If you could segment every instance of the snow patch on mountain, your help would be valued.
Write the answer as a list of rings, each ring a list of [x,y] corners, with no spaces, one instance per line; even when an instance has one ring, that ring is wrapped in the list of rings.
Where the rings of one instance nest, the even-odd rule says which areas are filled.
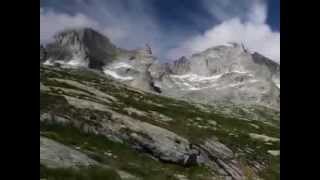
[[[42,64],[47,65],[53,65],[53,63],[49,60],[47,60]]]
[[[187,87],[182,89],[183,90],[199,90],[202,88],[199,88],[195,87],[188,83],[185,82],[181,83]]]
[[[109,75],[116,79],[123,80],[133,80],[133,77],[129,76],[123,77],[125,76],[120,76],[119,74],[114,71],[108,69],[104,69],[104,71],[103,72],[107,75]]]
[[[69,61],[54,59],[49,59],[44,62],[45,65],[50,65],[59,64],[63,66],[71,68],[84,67],[88,67],[88,61],[80,56],[75,55],[71,58],[73,59],[67,60]]]
[[[111,67],[109,68],[114,69],[127,68],[128,69],[133,68],[133,66],[127,63],[121,62],[122,63],[118,63],[111,65]]]
[[[171,77],[180,79],[190,81],[196,81],[194,82],[201,81],[205,81],[216,80],[220,78],[223,74],[221,74],[210,76],[202,76],[195,74],[187,74],[183,75],[171,75]]]
[[[245,74],[249,73],[250,72],[238,70],[233,70],[232,72],[234,73]]]
[[[88,67],[88,62],[87,62],[84,60],[78,57],[75,57],[68,62],[66,64],[71,66],[84,67]]]

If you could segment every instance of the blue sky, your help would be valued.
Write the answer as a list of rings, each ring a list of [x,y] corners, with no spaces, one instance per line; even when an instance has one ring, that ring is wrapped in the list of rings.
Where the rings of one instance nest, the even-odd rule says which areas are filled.
[[[161,60],[166,61],[177,58],[183,55],[188,55],[205,49],[215,45],[226,43],[230,41],[242,42],[254,51],[257,51],[277,61],[280,61],[280,49],[279,0],[176,0],[67,0],[42,0],[40,10],[40,40],[43,42],[49,42],[53,34],[65,28],[89,26],[96,29],[110,38],[112,42],[121,47],[130,49],[134,48],[143,47],[145,43],[150,43],[156,54]]]
[[[268,16],[267,23],[271,26],[273,30],[280,31],[280,0],[269,0],[268,3]]]

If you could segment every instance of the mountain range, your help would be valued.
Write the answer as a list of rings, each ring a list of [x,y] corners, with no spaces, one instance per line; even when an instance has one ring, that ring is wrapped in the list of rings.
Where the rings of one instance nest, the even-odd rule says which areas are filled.
[[[110,40],[106,37],[94,30],[89,28],[83,28],[81,29],[71,29],[60,32],[55,37],[55,41],[48,44],[42,51],[46,51],[46,57],[40,55],[40,60],[46,64],[52,64],[57,63],[63,66],[76,67],[85,67],[101,71],[117,80],[136,88],[161,94],[161,95],[203,103],[210,104],[224,103],[249,104],[260,105],[275,109],[280,109],[280,65],[256,52],[252,53],[247,50],[243,45],[235,43],[213,47],[201,52],[194,54],[190,57],[182,57],[170,63],[161,63],[152,53],[151,47],[147,45],[144,49],[128,50],[119,48],[112,44]]]
[[[117,47],[105,36],[90,28],[66,29],[56,34],[53,42],[40,46],[40,177],[46,179],[98,179],[149,180],[153,179],[194,180],[213,180],[280,179],[280,65],[256,52],[251,52],[241,44],[235,43],[213,47],[188,57],[183,57],[168,63],[163,63],[155,57],[149,45],[139,49],[129,50]]]

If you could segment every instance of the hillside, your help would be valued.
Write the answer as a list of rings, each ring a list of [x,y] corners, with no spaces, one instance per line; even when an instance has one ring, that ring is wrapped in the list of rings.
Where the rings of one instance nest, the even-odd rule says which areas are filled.
[[[214,103],[210,105],[170,98],[154,91],[143,91],[122,83],[114,78],[107,76],[98,68],[91,69],[84,67],[75,68],[40,65],[40,177],[46,179],[124,179],[144,179],[148,180],[161,179],[192,180],[227,179],[267,179],[265,180],[280,179],[280,139],[280,116],[279,111],[256,104],[239,105],[231,103],[225,104]]]

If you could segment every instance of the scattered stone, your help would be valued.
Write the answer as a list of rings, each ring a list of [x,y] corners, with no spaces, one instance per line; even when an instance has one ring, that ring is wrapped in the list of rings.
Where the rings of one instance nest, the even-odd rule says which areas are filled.
[[[251,126],[257,129],[261,128],[257,125],[250,123]]]
[[[148,104],[149,104],[160,107],[165,107],[161,104],[159,104],[154,102],[150,100],[149,100],[144,101]]]
[[[64,96],[70,105],[74,106],[81,109],[91,109],[100,111],[109,112],[108,108],[109,110],[110,108],[108,106],[88,100],[81,99],[69,96],[64,95]]]
[[[268,150],[267,152],[272,155],[275,156],[279,156],[280,154],[280,150]]]
[[[118,175],[119,175],[122,180],[141,180],[141,178],[139,178],[127,172],[121,170],[117,170]]]
[[[50,88],[45,85],[44,84],[40,82],[40,91],[50,91]]]
[[[41,114],[40,115],[40,122],[56,122],[64,124],[70,121],[70,120],[64,117],[57,115],[56,115],[52,113],[43,113]]]
[[[200,117],[196,117],[195,120],[198,121],[202,121],[202,118]]]
[[[122,109],[125,111],[130,115],[132,115],[134,113],[140,116],[146,116],[146,113],[137,109],[136,109],[132,107],[127,107]]]
[[[76,87],[80,89],[84,89],[82,90],[87,91],[94,94],[98,97],[103,98],[114,101],[115,103],[117,100],[116,98],[105,93],[106,92],[101,92],[101,91],[93,87],[91,87],[88,85],[82,84],[76,81],[64,79],[52,78],[49,80],[54,80],[59,82],[66,83],[72,86]]]
[[[213,126],[216,126],[217,124],[217,122],[213,120],[209,120],[208,123]]]
[[[151,115],[154,119],[154,120],[159,121],[160,120],[161,121],[168,122],[173,121],[173,119],[160,113],[154,111],[150,111]]]
[[[179,174],[175,174],[174,176],[179,180],[188,180],[188,179],[185,175]]]
[[[263,135],[252,133],[250,133],[249,136],[254,139],[260,140],[266,142],[277,142],[281,140],[278,138],[271,137],[261,134]]]

